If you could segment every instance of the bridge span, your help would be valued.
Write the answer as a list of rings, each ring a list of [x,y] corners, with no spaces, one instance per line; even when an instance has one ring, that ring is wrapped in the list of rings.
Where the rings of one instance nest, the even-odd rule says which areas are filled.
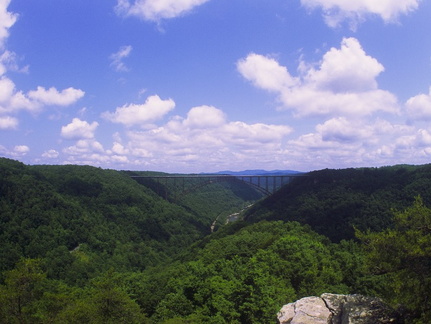
[[[175,194],[174,201],[189,193],[195,191],[204,186],[219,182],[242,182],[264,194],[262,195],[269,196],[278,190],[283,186],[289,183],[295,178],[305,176],[305,174],[293,174],[271,175],[241,175],[219,174],[201,174],[197,175],[166,175],[144,176],[135,175],[130,177],[145,185],[148,185],[161,196],[168,200],[170,188],[175,188]]]

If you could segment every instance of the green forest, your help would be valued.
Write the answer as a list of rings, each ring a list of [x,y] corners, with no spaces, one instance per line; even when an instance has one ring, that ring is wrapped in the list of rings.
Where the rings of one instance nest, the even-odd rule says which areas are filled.
[[[399,311],[406,323],[431,323],[431,165],[414,166],[402,165],[377,168],[329,169],[310,172],[286,185],[268,198],[241,182],[212,183],[184,193],[178,185],[135,180],[132,176],[156,174],[151,172],[116,171],[87,166],[65,165],[26,165],[10,159],[0,157],[0,323],[215,323],[276,323],[276,314],[283,305],[306,296],[317,296],[323,293],[356,294],[380,297]],[[228,222],[230,214],[241,212],[240,220]]]

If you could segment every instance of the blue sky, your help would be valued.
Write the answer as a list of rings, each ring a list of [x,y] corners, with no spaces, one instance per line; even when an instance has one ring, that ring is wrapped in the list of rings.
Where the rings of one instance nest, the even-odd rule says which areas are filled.
[[[105,168],[175,172],[209,172],[223,170],[266,169],[290,169],[304,171],[326,168],[367,167],[400,164],[426,164],[431,160],[431,2],[422,0],[266,0],[4,0],[0,0],[0,156],[16,159],[28,164],[88,164]]]

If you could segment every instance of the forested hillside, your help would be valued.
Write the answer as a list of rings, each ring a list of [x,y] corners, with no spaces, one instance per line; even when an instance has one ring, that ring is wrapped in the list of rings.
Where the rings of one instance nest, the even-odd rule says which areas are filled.
[[[227,224],[224,217],[261,197],[256,192],[238,183],[214,183],[179,199],[174,187],[164,188],[163,192],[169,192],[168,200],[158,194],[155,185],[130,179],[130,173],[84,166],[30,166],[8,159],[0,159],[0,319],[4,323],[275,323],[276,314],[282,305],[305,296],[332,293],[357,293],[382,297],[400,311],[408,323],[429,323],[431,319],[431,303],[428,297],[431,290],[431,210],[426,207],[431,205],[431,166],[400,166],[372,169],[320,170],[297,179],[273,195],[257,203],[246,212],[245,220]],[[215,232],[211,233],[211,225],[217,217],[221,217]]]
[[[179,175],[162,173],[131,171],[122,171],[128,176],[132,176],[136,181],[160,196],[175,204],[183,207],[193,213],[198,214],[202,222],[205,218],[207,222],[215,222],[216,228],[221,225],[226,224],[228,216],[241,210],[263,197],[263,194],[242,182],[234,178],[217,181],[209,181],[205,179],[205,175],[200,176],[192,175],[186,180],[171,178],[173,179],[153,179],[144,177],[159,176],[170,176],[174,177]]]
[[[335,242],[345,239],[349,240],[355,238],[355,229],[380,231],[393,224],[393,210],[402,210],[412,205],[416,197],[420,194],[426,206],[431,206],[431,165],[415,166],[400,165],[391,167],[347,169],[338,170],[328,169],[316,171],[308,173],[306,177],[296,178],[290,185],[283,188],[267,199],[254,206],[245,217],[249,222],[256,222],[263,219],[268,220],[298,221],[301,223],[310,225],[314,230],[328,237]]]
[[[36,258],[49,256],[64,257],[66,263],[56,262],[55,269],[49,270],[55,273],[67,272],[68,280],[74,281],[91,277],[91,272],[105,270],[113,265],[127,269],[143,269],[177,253],[200,237],[209,232],[209,225],[196,216],[175,205],[168,203],[149,190],[117,172],[82,166],[25,166],[17,162],[1,159],[1,199],[2,223],[0,251],[2,270],[10,269],[21,257]],[[70,251],[85,255],[85,259],[93,265],[89,268],[81,267],[81,258],[70,258]]]

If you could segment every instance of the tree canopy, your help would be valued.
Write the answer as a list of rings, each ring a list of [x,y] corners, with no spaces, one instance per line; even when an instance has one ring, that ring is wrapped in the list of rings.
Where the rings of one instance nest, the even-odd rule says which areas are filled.
[[[306,296],[329,293],[355,293],[381,297],[400,309],[411,323],[429,323],[431,319],[429,296],[431,289],[431,209],[431,169],[430,165],[316,171],[297,179],[266,199],[260,199],[256,192],[238,183],[216,183],[179,200],[165,199],[166,195],[159,195],[154,185],[133,180],[130,172],[107,170],[86,166],[28,166],[13,160],[0,158],[0,318],[6,323],[271,323],[282,305]],[[227,215],[254,203],[253,207],[245,211],[245,219],[226,224]],[[169,186],[164,189],[174,197],[178,188]],[[212,233],[210,225],[219,220]]]
[[[431,289],[431,209],[425,206],[421,197],[417,197],[413,205],[402,212],[396,212],[394,218],[394,227],[380,232],[357,232],[357,236],[361,239],[367,252],[366,259],[368,267],[371,273],[383,279],[386,283],[381,292],[385,298],[395,304],[402,304],[414,313],[410,315],[418,318],[425,323],[431,322],[431,301],[429,297]]]

